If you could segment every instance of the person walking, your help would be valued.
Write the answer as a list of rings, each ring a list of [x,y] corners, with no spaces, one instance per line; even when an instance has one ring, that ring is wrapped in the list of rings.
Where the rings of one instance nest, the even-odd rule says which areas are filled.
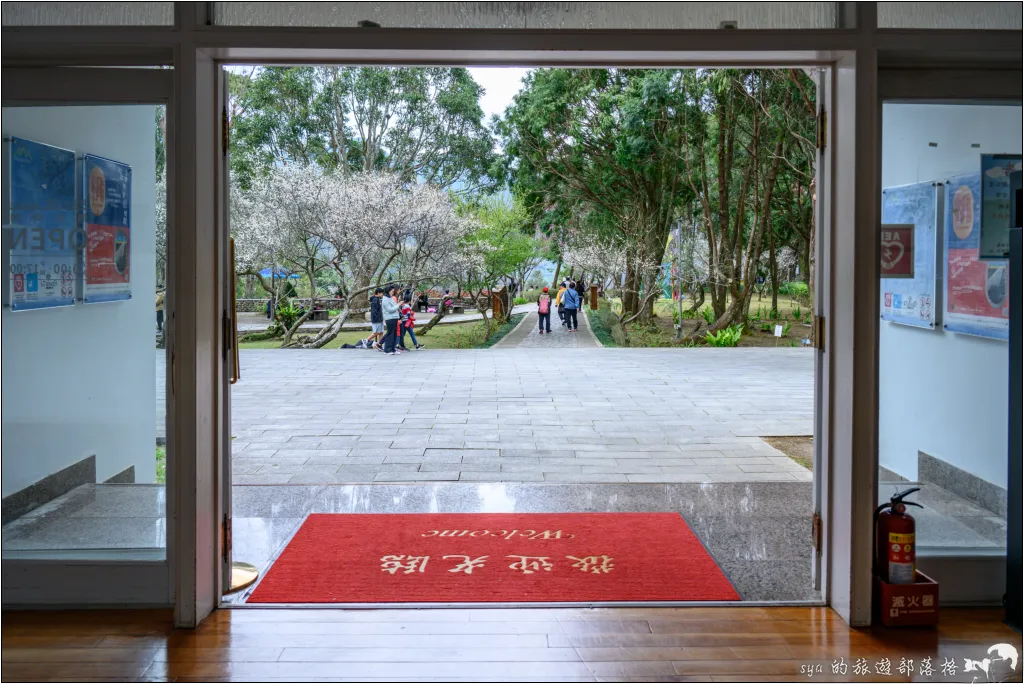
[[[385,330],[385,326],[382,306],[383,288],[377,287],[370,299],[370,309],[372,336],[372,347],[379,351],[383,351],[381,343]]]
[[[580,302],[579,309],[583,308],[586,301],[586,292],[584,280],[580,279],[575,284],[575,289],[579,296]]]
[[[550,318],[551,299],[548,287],[544,287],[542,292],[539,296],[537,301],[538,305],[539,330],[539,334],[551,333]]]
[[[393,355],[400,352],[396,351],[398,328],[400,317],[400,311],[396,296],[397,288],[394,286],[389,286],[381,299],[381,305],[385,330],[383,349],[386,354]]]
[[[165,291],[160,291],[156,293],[155,299],[156,315],[157,331],[162,333],[163,329],[165,304]]]
[[[410,296],[409,298],[404,298],[400,305],[400,350],[406,350],[405,339],[406,332],[410,337],[415,350],[423,349],[423,345],[418,342],[414,331],[415,315]]]
[[[579,294],[570,282],[562,297],[562,301],[564,305],[566,326],[569,332],[575,333],[578,327],[577,312],[580,307],[581,301]]]
[[[565,280],[560,285],[560,287],[556,297],[555,303],[557,307],[559,317],[562,325],[566,326],[565,315],[565,309],[563,299],[564,294],[567,290]]]

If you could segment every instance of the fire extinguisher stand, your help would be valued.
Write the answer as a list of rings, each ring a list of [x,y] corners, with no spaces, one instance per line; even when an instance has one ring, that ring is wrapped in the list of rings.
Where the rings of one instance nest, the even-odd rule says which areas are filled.
[[[875,537],[874,570],[875,579],[874,612],[875,620],[888,627],[905,626],[935,626],[938,621],[939,587],[937,583],[916,569],[916,524],[913,517],[906,513],[906,506],[923,507],[918,504],[904,499],[921,488],[915,487],[894,494],[888,503],[881,504],[875,511]]]

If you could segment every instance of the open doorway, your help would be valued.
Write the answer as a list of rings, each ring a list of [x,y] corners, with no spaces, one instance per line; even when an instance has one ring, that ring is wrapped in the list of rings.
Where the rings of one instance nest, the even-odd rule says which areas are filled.
[[[276,568],[298,568],[313,548],[342,562],[344,530],[380,516],[339,519],[339,514],[428,515],[470,516],[419,536],[463,538],[517,521],[478,518],[490,514],[649,514],[668,514],[682,536],[662,540],[681,555],[678,566],[711,560],[708,573],[730,590],[713,591],[705,577],[689,595],[670,588],[639,595],[562,593],[560,601],[822,601],[817,555],[809,533],[816,506],[814,296],[817,161],[821,155],[816,72],[802,69],[568,69],[233,66],[225,72],[230,130],[230,208],[241,379],[232,387],[230,467],[233,556],[272,578]],[[262,581],[227,598],[228,603],[389,603],[357,592],[289,593]],[[422,552],[368,549],[374,577],[426,571]],[[444,593],[391,599],[412,603],[553,601],[527,594],[453,597]],[[666,586],[686,583],[681,571],[666,573]],[[590,533],[615,536],[615,524]]]

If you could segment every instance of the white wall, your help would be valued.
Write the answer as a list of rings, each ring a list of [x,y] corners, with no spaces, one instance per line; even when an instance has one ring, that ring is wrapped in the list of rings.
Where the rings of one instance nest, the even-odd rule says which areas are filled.
[[[1007,487],[1008,343],[935,330],[918,329],[884,321],[880,325],[879,464],[916,481],[919,449],[998,486]],[[882,187],[934,180],[979,170],[980,153],[1022,153],[1022,109],[1018,106],[989,106],[886,104],[883,109]]]
[[[130,301],[11,313],[5,306],[2,312],[2,491],[4,497],[94,453],[100,482],[134,465],[137,482],[155,481],[155,306],[155,106],[76,107],[3,108],[2,136],[17,136],[127,163],[132,167],[131,270],[133,297]]]

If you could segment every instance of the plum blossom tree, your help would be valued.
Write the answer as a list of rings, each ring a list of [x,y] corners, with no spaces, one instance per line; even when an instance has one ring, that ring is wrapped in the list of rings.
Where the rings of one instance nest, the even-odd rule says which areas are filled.
[[[297,338],[286,346],[306,348],[320,348],[335,338],[350,315],[368,310],[358,305],[369,291],[383,283],[400,281],[409,284],[446,277],[458,270],[458,253],[465,236],[471,229],[471,222],[457,213],[446,192],[432,185],[404,183],[397,174],[370,172],[350,175],[329,174],[324,177],[331,190],[323,195],[322,217],[311,234],[322,242],[322,250],[329,255],[329,264],[339,278],[340,312],[316,335]]]

